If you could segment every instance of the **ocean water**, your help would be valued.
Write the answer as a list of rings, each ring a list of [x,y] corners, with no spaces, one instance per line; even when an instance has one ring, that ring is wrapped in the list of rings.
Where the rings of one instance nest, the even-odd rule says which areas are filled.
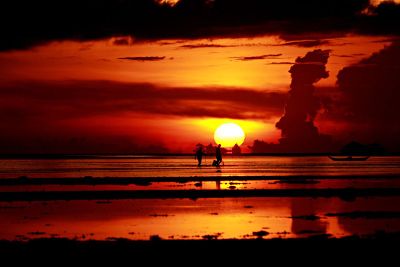
[[[312,156],[297,157],[259,156],[241,156],[237,157],[229,156],[224,157],[223,167],[219,168],[211,166],[213,157],[204,157],[202,167],[197,167],[197,161],[191,156],[168,156],[164,157],[146,156],[124,156],[57,159],[0,159],[0,178],[16,178],[22,176],[33,178],[39,177],[44,178],[57,178],[62,177],[75,178],[87,176],[98,177],[199,177],[222,176],[294,176],[298,175],[331,176],[355,175],[360,176],[393,176],[400,175],[400,157],[371,157],[366,161],[340,162],[331,160],[327,157],[323,156],[316,157]]]

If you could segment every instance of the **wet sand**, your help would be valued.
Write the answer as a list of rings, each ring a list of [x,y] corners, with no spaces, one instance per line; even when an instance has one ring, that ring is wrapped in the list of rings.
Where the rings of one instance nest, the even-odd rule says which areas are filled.
[[[255,239],[261,237],[266,239],[277,238],[300,238],[322,235],[337,238],[354,235],[365,237],[379,233],[391,233],[400,232],[400,196],[386,197],[362,197],[349,201],[334,197],[329,198],[293,197],[252,197],[181,199],[136,199],[114,200],[90,200],[24,201],[0,202],[0,239],[24,241],[39,238],[68,238],[81,241],[90,240],[112,240],[122,238],[136,240],[148,240],[154,237],[165,240],[212,239]]]
[[[397,175],[370,176],[360,175],[324,176],[295,175],[291,176],[183,177],[125,177],[33,178],[25,177],[0,179],[0,205],[3,230],[14,227],[15,231],[0,231],[0,239],[30,239],[46,237],[61,237],[84,239],[92,238],[103,240],[109,238],[147,239],[152,235],[158,235],[159,222],[168,228],[162,236],[163,239],[171,237],[181,239],[224,238],[254,238],[254,233],[264,234],[270,238],[282,237],[286,238],[325,234],[335,237],[357,234],[374,234],[376,230],[388,233],[400,230],[400,210],[390,203],[400,203],[400,180]],[[112,223],[103,233],[76,228],[69,218],[75,218],[75,223],[95,229],[102,224],[102,213],[114,214],[104,220]],[[136,220],[142,225],[147,225],[140,235],[134,228],[128,229],[125,224],[130,225]],[[129,211],[130,221],[120,221],[120,213],[114,213],[119,209],[123,215]],[[185,230],[174,229],[173,224],[194,226]],[[226,214],[248,219],[238,223]],[[181,206],[191,207],[185,213],[181,213]],[[59,214],[56,219],[45,214]],[[59,212],[70,209],[70,215]],[[54,227],[54,225],[65,225],[64,229]],[[269,219],[261,220],[256,216],[260,215]],[[197,224],[203,221],[207,229]],[[333,229],[339,222],[343,226]],[[271,227],[280,223],[283,227]],[[235,231],[228,225],[236,225]],[[126,229],[122,233],[114,229]],[[366,229],[363,224],[372,225]],[[85,217],[90,221],[80,221]],[[132,206],[141,207],[135,210]],[[243,203],[237,207],[237,203]]]
[[[400,179],[400,175],[396,174],[378,175],[369,174],[371,175],[338,175],[334,176],[312,175],[259,176],[208,176],[198,176],[166,177],[95,177],[89,176],[73,178],[64,177],[56,178],[46,178],[22,176],[17,178],[0,178],[0,186],[34,185],[128,185],[132,184],[137,185],[146,185],[158,182],[173,182],[177,183],[198,182],[233,181],[270,181],[297,182],[299,183],[308,181],[319,180],[396,180]]]
[[[227,165],[223,174],[215,173],[215,169],[205,169],[206,175],[189,175],[173,176],[173,170],[166,176],[139,176],[139,171],[131,177],[85,175],[79,172],[73,172],[74,177],[62,177],[63,172],[57,172],[59,176],[40,176],[41,172],[19,176],[4,174],[0,181],[0,241],[0,254],[21,255],[36,257],[53,254],[59,258],[73,255],[72,259],[91,258],[103,253],[115,258],[121,256],[151,260],[155,255],[176,258],[190,255],[192,261],[200,258],[211,260],[208,255],[216,255],[226,260],[243,257],[260,259],[265,262],[278,255],[285,259],[289,253],[297,254],[304,247],[303,259],[312,259],[317,251],[330,258],[337,257],[338,253],[367,258],[364,253],[375,255],[384,247],[391,252],[390,242],[398,242],[400,234],[400,175],[396,172],[391,174],[394,162],[386,169],[379,165],[379,172],[375,172],[373,160],[367,173],[357,172],[352,176],[346,172],[354,166],[345,164],[340,166],[344,171],[330,175],[330,171],[336,168],[336,164],[322,159],[320,169],[313,171],[313,159],[305,158],[300,165],[296,163],[287,165],[299,170],[290,175],[286,174],[287,162],[277,161],[283,172],[278,175],[261,175],[243,172],[236,176],[233,171],[235,167]],[[302,169],[311,167],[307,175]],[[94,162],[103,168],[103,162]],[[165,165],[167,169],[176,165]],[[328,165],[328,170],[320,172]]]
[[[0,195],[0,201],[24,201],[77,200],[132,199],[155,199],[178,198],[187,198],[191,199],[206,198],[244,197],[338,197],[350,200],[359,197],[390,196],[400,196],[400,188],[364,188],[360,189],[350,188],[333,189],[327,188],[325,189],[263,189],[241,190],[137,190],[133,191],[123,190],[93,191],[61,191],[57,192],[47,191],[15,192],[2,192]]]

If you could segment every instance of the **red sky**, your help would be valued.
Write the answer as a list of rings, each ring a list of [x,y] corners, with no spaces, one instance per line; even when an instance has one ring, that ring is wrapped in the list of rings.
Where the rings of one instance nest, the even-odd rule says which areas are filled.
[[[366,118],[362,121],[356,116],[348,116],[356,112],[345,107],[350,98],[338,82],[338,73],[347,67],[357,66],[373,54],[394,45],[397,34],[338,33],[326,31],[313,34],[303,33],[284,38],[281,34],[266,34],[231,36],[220,36],[187,38],[153,38],[146,40],[130,35],[116,35],[88,40],[55,39],[20,49],[3,49],[0,53],[0,116],[3,122],[0,127],[0,153],[127,153],[139,151],[152,151],[191,152],[196,143],[213,143],[213,131],[223,122],[234,122],[240,125],[246,133],[244,150],[257,139],[278,144],[282,132],[274,126],[284,113],[291,82],[289,70],[297,59],[316,49],[329,50],[329,57],[326,66],[330,76],[315,83],[315,94],[327,101],[319,109],[314,122],[320,133],[331,135],[334,139],[343,142],[356,139],[368,143],[384,141],[387,137],[380,132],[385,123]],[[399,144],[392,143],[394,151]],[[397,117],[393,117],[391,121],[396,123]],[[396,127],[390,136],[398,132]]]

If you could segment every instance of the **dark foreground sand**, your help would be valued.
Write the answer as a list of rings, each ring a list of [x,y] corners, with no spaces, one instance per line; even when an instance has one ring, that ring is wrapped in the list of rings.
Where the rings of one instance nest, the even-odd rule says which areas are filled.
[[[27,242],[15,241],[0,241],[0,255],[3,262],[12,258],[12,263],[16,264],[22,261],[37,262],[52,262],[56,265],[71,262],[77,263],[88,262],[93,263],[109,261],[116,263],[124,262],[126,266],[147,266],[153,263],[171,264],[184,263],[190,266],[201,263],[207,265],[236,263],[256,264],[278,266],[289,263],[303,266],[316,265],[320,266],[338,264],[346,266],[349,262],[358,264],[365,263],[374,263],[384,267],[390,263],[396,265],[398,258],[398,247],[400,239],[400,233],[390,234],[381,233],[368,237],[360,238],[355,236],[338,239],[327,238],[326,236],[317,236],[299,239],[275,239],[265,240],[261,239],[241,240],[164,240],[134,241],[122,239],[111,241],[78,241],[66,239],[35,239]]]

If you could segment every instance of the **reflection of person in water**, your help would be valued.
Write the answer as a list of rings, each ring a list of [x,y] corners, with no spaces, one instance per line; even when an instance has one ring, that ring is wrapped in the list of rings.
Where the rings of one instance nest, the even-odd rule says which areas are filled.
[[[220,143],[216,149],[216,166],[219,166],[221,164],[222,160],[221,144]]]
[[[221,184],[219,179],[217,179],[216,182],[216,189],[219,190],[221,189]]]
[[[203,148],[202,146],[198,146],[197,151],[196,149],[195,160],[196,158],[198,162],[198,166],[201,166],[202,162],[202,158],[204,154],[205,155],[204,151],[203,153]]]
[[[291,211],[292,219],[291,232],[295,234],[327,234],[327,223],[319,218],[317,215],[318,209],[323,202],[317,199],[307,198],[291,198]]]

